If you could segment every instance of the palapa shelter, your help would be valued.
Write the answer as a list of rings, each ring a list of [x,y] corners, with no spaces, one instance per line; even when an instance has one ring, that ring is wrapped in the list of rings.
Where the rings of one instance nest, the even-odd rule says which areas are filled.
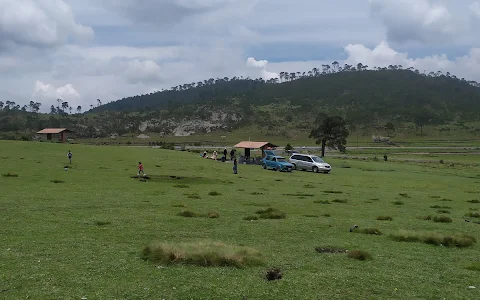
[[[64,142],[66,142],[66,133],[73,133],[73,131],[66,128],[46,128],[42,130],[37,132],[37,134],[44,135],[46,135],[46,139],[51,141],[54,135],[58,136],[59,141]]]
[[[236,148],[244,148],[245,150],[245,157],[248,158],[250,157],[250,150],[253,149],[261,149],[262,153],[262,158],[266,156],[264,150],[270,150],[270,149],[278,147],[278,146],[273,144],[269,142],[261,142],[247,141],[243,141],[233,146]]]

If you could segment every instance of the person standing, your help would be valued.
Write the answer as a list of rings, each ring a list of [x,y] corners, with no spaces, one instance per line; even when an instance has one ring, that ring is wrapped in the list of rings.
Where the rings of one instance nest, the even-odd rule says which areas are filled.
[[[228,154],[227,149],[225,146],[223,153],[226,161],[227,157],[227,152]]]
[[[236,174],[237,174],[238,170],[238,163],[236,157],[235,157],[233,161],[233,173]]]
[[[232,147],[232,151],[231,149],[230,154],[231,160],[233,160],[234,159],[235,151]]]
[[[71,165],[72,162],[72,157],[73,155],[71,151],[69,150],[67,154],[67,156]]]
[[[141,172],[143,176],[147,175],[145,174],[143,164],[140,162],[139,161],[138,170],[137,176],[141,176],[140,175]]]

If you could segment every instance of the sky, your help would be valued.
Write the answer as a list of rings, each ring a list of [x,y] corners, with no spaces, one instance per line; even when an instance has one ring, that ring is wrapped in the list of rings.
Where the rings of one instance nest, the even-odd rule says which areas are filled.
[[[270,79],[278,76],[281,71],[304,72],[334,61],[380,67],[392,64],[415,68],[421,71],[436,71],[449,72],[461,78],[480,81],[480,35],[476,32],[480,25],[480,1],[464,0],[209,0],[0,0],[0,100],[25,104],[31,101],[41,102],[45,112],[59,97],[75,108],[79,105],[87,109],[99,99],[104,103],[135,95],[148,93],[178,85],[206,79],[239,76]]]

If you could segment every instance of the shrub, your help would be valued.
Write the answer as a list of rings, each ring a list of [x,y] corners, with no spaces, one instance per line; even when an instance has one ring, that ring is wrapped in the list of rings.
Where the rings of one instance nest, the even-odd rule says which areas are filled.
[[[439,205],[432,205],[434,206],[430,206],[430,208],[441,208],[441,206]]]
[[[210,192],[209,191],[208,195],[213,196],[220,196],[221,194],[221,193],[214,191]]]
[[[275,268],[274,269],[268,270],[266,273],[265,278],[269,281],[278,280],[282,279],[283,275],[280,270],[281,269]]]
[[[378,215],[377,220],[388,221],[393,221],[393,218],[389,216],[379,216]]]
[[[479,271],[480,273],[480,262],[476,262],[472,263],[465,268],[468,270],[475,271]]]
[[[251,221],[254,220],[258,220],[258,217],[256,216],[245,216],[247,217],[243,217],[243,220]]]
[[[64,183],[64,181],[60,180],[51,180],[52,183]]]
[[[362,229],[358,228],[355,228],[352,232],[365,234],[378,235],[382,235],[381,231],[379,229],[375,228],[366,228]]]
[[[112,223],[109,221],[95,221],[95,223],[94,221],[95,225],[100,226],[110,225]]]
[[[194,265],[205,267],[211,267],[220,266],[241,268],[247,266],[258,266],[264,264],[264,259],[260,252],[254,249],[248,247],[228,245],[220,242],[203,241],[194,243],[160,243],[145,247],[142,252],[142,258],[155,263]]]
[[[407,198],[410,198],[408,194],[406,193],[399,193],[399,196]]]
[[[7,174],[2,174],[2,177],[13,177],[15,178],[20,176],[18,174],[10,173],[5,173]]]
[[[219,218],[220,214],[219,216],[219,213],[215,212],[209,212],[207,215],[208,218]]]
[[[331,217],[331,215],[329,214],[325,214],[322,216],[327,217]]]
[[[315,200],[314,203],[325,204],[332,204],[327,200]]]
[[[450,217],[446,216],[435,216],[433,219],[434,222],[443,223],[451,223],[452,221],[452,219]]]
[[[180,216],[190,218],[196,217],[200,217],[200,214],[187,210],[183,211],[177,214]]]
[[[425,220],[430,220],[433,218],[430,216],[422,216],[424,217],[420,217],[420,219]]]
[[[285,213],[282,212],[277,209],[273,208],[265,208],[267,209],[263,209],[256,212],[259,216],[259,218],[264,219],[285,219],[286,217]]]
[[[307,184],[303,186],[306,188],[315,188],[315,186],[311,184]]]
[[[332,202],[337,203],[345,203],[349,202],[345,199],[335,199],[333,200],[332,201]]]
[[[347,255],[348,257],[363,261],[371,259],[371,255],[367,252],[362,250],[351,250],[353,251],[349,251]]]
[[[437,210],[437,213],[449,214],[451,212],[449,210],[441,209],[442,210]]]
[[[438,196],[434,195],[435,196],[430,196],[430,198],[434,199],[438,199],[442,197]]]
[[[325,191],[324,192],[324,193],[329,194],[342,194],[343,192],[341,191],[327,190]]]
[[[392,235],[388,236],[393,240],[403,242],[421,242],[438,246],[442,245],[448,247],[466,247],[471,246],[476,243],[476,239],[474,237],[462,234],[444,235],[439,233],[431,232],[422,233],[410,231],[401,231]]]
[[[392,203],[395,205],[404,205],[404,202],[402,201],[396,201]]]
[[[453,200],[445,198],[438,200],[444,202],[449,202],[453,201]]]
[[[199,199],[201,198],[200,195],[199,195],[195,193],[191,194],[189,194],[188,193],[187,198],[194,199]]]
[[[317,218],[320,216],[316,215],[307,214],[302,216],[305,216],[303,217],[312,218]]]
[[[466,214],[467,217],[478,218],[480,218],[480,213],[476,212],[470,212]]]
[[[480,200],[469,200],[466,202],[473,203],[480,203]]]

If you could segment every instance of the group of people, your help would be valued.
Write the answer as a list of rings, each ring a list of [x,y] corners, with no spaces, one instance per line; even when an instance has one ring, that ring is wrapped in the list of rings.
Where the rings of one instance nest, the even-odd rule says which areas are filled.
[[[235,154],[235,150],[233,149],[231,149],[230,154],[230,160],[233,161],[233,173],[236,174],[238,173],[238,163]],[[215,160],[217,160],[218,153],[216,152],[218,151],[213,151],[212,155],[210,157],[208,156],[208,152],[205,150],[202,156],[202,158],[208,158]],[[227,156],[228,152],[226,146],[223,151],[222,163],[223,161],[224,163],[227,159]]]

